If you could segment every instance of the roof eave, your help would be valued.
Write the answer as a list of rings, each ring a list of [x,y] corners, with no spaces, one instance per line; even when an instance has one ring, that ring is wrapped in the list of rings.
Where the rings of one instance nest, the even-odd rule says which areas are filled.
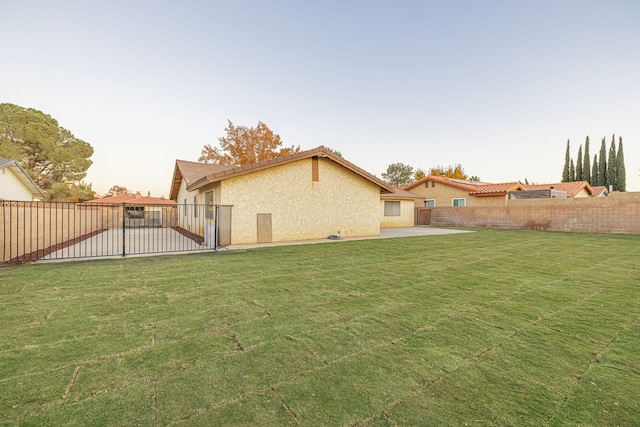
[[[183,178],[181,172],[180,172],[178,167],[178,163],[176,162],[174,169],[174,173],[173,174],[171,187],[169,195],[169,200],[177,200],[178,195],[180,186]]]
[[[188,191],[196,190],[207,184],[266,169],[279,165],[283,165],[291,162],[311,158],[316,156],[328,158],[369,181],[374,183],[380,187],[382,193],[394,193],[393,187],[389,184],[362,169],[343,158],[333,153],[323,146],[321,146],[304,152],[295,153],[279,158],[266,160],[250,165],[236,167],[208,175],[187,186]]]
[[[20,164],[15,160],[6,163],[2,166],[10,168],[16,177],[28,188],[32,195],[32,198],[41,199],[45,199],[46,197],[44,193],[37,185]]]

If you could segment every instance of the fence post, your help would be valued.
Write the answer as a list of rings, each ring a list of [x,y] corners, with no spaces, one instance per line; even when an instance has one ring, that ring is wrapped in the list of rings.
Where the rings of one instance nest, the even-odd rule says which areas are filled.
[[[123,235],[122,256],[123,257],[127,256],[126,255],[126,230],[125,226],[126,222],[126,204],[124,201],[122,204],[123,210],[122,221]]]
[[[219,206],[217,203],[215,206],[214,228],[214,250],[218,251],[217,250],[218,246],[218,242],[219,214]]]

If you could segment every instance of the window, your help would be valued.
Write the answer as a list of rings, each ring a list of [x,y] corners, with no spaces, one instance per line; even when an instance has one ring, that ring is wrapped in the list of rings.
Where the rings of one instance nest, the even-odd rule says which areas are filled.
[[[213,219],[214,215],[213,210],[213,191],[210,191],[205,193],[205,217],[208,219]]]
[[[432,188],[435,187],[435,182],[433,181],[432,180],[431,185]]]
[[[457,207],[467,206],[466,205],[466,199],[464,198],[453,198],[452,201],[452,206]]]
[[[435,199],[428,199],[424,201],[424,206],[427,207],[434,207],[436,206],[436,202]]]
[[[384,216],[400,216],[400,201],[385,201],[384,206]]]
[[[193,197],[194,211],[194,217],[198,218],[198,205],[197,207],[198,200],[197,196],[195,196]]]

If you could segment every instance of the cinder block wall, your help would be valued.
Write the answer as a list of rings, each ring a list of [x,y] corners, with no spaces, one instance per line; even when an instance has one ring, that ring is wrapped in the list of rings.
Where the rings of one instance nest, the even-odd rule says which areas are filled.
[[[480,227],[575,232],[610,233],[640,234],[640,192],[627,192],[625,193],[614,193],[608,197],[592,198],[545,199],[525,200],[509,200],[507,206],[485,207],[439,207],[431,208],[431,225],[442,226]]]

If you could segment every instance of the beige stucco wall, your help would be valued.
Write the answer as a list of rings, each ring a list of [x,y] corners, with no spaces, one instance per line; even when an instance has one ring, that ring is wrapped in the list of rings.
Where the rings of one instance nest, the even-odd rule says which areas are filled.
[[[220,192],[220,203],[224,205],[232,205],[232,244],[253,243],[257,241],[257,213],[270,213],[272,224],[272,241],[289,241],[325,238],[329,235],[339,235],[343,237],[379,235],[380,226],[380,187],[328,159],[319,158],[319,181],[312,181],[312,159],[304,159],[222,181]]]
[[[406,227],[410,227],[414,226],[414,200],[384,199],[380,199],[380,228]],[[385,201],[400,201],[400,216],[385,216]]]
[[[410,192],[423,196],[426,200],[415,200],[415,207],[424,207],[424,202],[428,199],[436,199],[436,207],[451,207],[453,198],[466,198],[466,206],[502,206],[506,205],[506,195],[494,196],[471,196],[468,191],[451,186],[443,184],[439,182],[435,182],[435,187],[432,187],[431,180],[410,189]],[[424,186],[428,183],[428,187]]]
[[[12,170],[7,167],[0,170],[0,199],[19,201],[32,201],[33,197],[31,193],[13,172]]]
[[[206,218],[205,211],[204,205],[205,201],[205,193],[213,190],[213,204],[220,204],[220,183],[214,183],[193,191],[188,191],[185,182],[183,180],[178,191],[178,196],[176,202],[178,203],[177,216],[178,225],[186,230],[204,237],[205,226],[214,224],[213,218]],[[194,209],[194,196],[198,196],[198,207]]]
[[[585,189],[587,188],[584,188],[578,192],[574,197],[576,198],[585,197],[589,197],[592,195]]]

